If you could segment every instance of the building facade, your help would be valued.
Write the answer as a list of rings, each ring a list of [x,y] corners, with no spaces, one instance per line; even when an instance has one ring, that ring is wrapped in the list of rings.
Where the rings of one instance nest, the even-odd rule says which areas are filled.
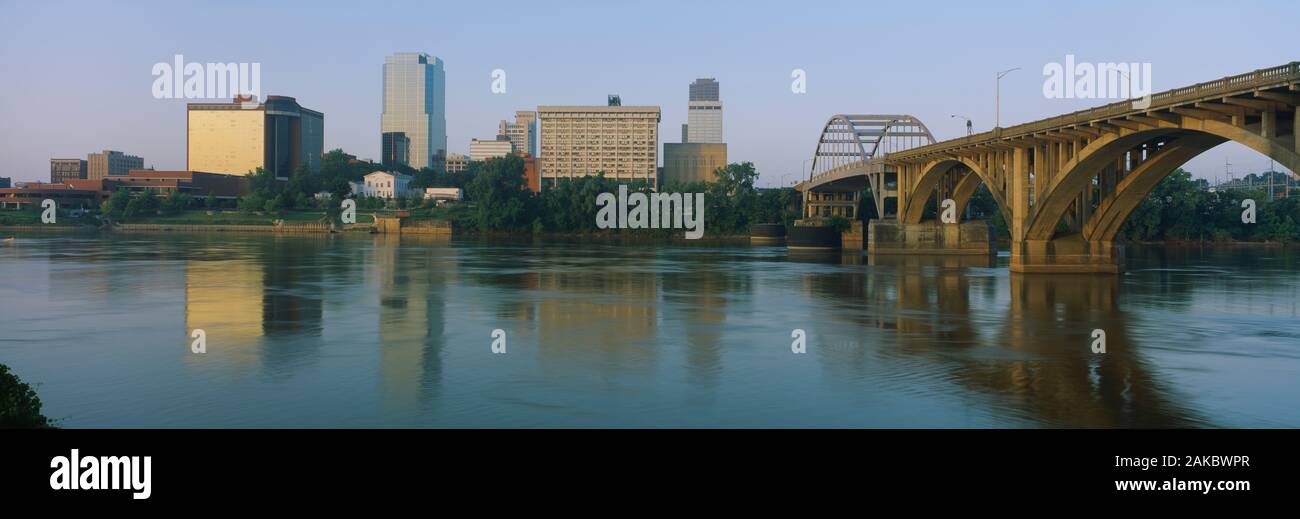
[[[247,175],[259,168],[264,168],[279,178],[288,178],[301,164],[305,164],[315,173],[319,173],[323,148],[323,113],[300,106],[293,97],[269,96],[255,108],[244,108],[238,98],[229,103],[189,103],[188,110],[187,169],[231,175]]]
[[[75,180],[88,179],[88,165],[87,160],[77,159],[52,159],[50,161],[50,183],[61,183],[71,180]]]
[[[494,158],[504,157],[511,154],[515,151],[513,142],[503,136],[498,136],[498,138],[491,140],[486,140],[472,139],[469,148],[469,160],[478,161],[482,161]]]
[[[689,89],[687,135],[683,140],[684,143],[720,143],[725,142],[723,136],[723,117],[722,104],[720,100],[720,87],[717,81],[712,78],[700,78],[691,84]]]
[[[468,167],[469,159],[465,154],[449,153],[445,161],[445,168],[447,173],[455,173],[464,172]]]
[[[423,53],[396,53],[386,58],[383,68],[383,111],[381,117],[381,133],[402,132],[409,140],[409,165],[417,170],[426,167],[443,170],[444,164],[435,164],[435,157],[443,158],[447,157],[447,144],[445,106],[445,73],[442,59]]]
[[[723,143],[665,143],[663,151],[664,166],[661,186],[677,183],[681,184],[693,182],[712,182],[716,180],[714,173],[718,168],[725,167],[727,163],[727,145]]]
[[[514,146],[514,154],[521,156],[536,156],[537,114],[532,111],[516,111],[514,124],[503,120],[499,124],[499,136],[505,136]]]
[[[409,185],[412,180],[411,176],[395,172],[377,171],[364,176],[361,194],[365,196],[389,199],[409,196]]]
[[[602,174],[609,178],[626,181],[641,180],[649,182],[652,186],[657,184],[658,126],[662,110],[656,106],[539,106],[538,111],[540,140],[539,150],[541,189],[553,185],[560,179]]]
[[[381,145],[382,151],[381,164],[386,167],[392,168],[398,165],[409,165],[409,152],[410,140],[404,132],[386,132],[382,134],[382,141]]]
[[[87,165],[87,179],[99,179],[111,176],[118,176],[127,175],[130,170],[144,168],[143,159],[137,156],[129,155],[119,151],[105,150],[99,153],[88,154]]]

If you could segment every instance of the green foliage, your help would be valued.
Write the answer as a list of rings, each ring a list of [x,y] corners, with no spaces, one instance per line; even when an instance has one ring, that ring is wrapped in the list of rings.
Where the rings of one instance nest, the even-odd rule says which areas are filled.
[[[845,217],[839,216],[832,216],[826,220],[826,225],[836,232],[841,233],[848,231],[851,227],[851,221]]]
[[[1120,239],[1134,241],[1187,240],[1266,240],[1287,242],[1300,240],[1300,198],[1291,198],[1269,201],[1267,192],[1230,190],[1213,192],[1203,189],[1207,185],[1205,180],[1192,180],[1190,173],[1178,168],[1164,179],[1129,216],[1119,234]],[[1256,201],[1256,223],[1249,224],[1241,222],[1242,202],[1245,198]]]
[[[505,157],[488,160],[467,187],[467,194],[476,204],[475,219],[476,227],[481,230],[492,231],[519,230],[529,227],[533,219],[531,213],[533,206],[531,193],[525,189],[524,164],[522,159],[512,154]]]
[[[163,215],[174,215],[188,208],[190,204],[191,199],[190,195],[177,191],[172,191],[169,195],[161,200],[159,208]]]
[[[127,207],[131,200],[131,196],[129,192],[125,190],[116,190],[110,196],[101,206],[101,210],[102,214],[114,220],[119,220],[123,218]]]
[[[11,373],[8,366],[0,363],[0,428],[53,428],[51,421],[41,413],[42,405],[34,390],[15,375]]]
[[[134,217],[142,217],[155,215],[160,207],[160,203],[159,199],[151,189],[146,189],[141,192],[131,197],[125,208],[122,216],[126,219],[130,219]]]

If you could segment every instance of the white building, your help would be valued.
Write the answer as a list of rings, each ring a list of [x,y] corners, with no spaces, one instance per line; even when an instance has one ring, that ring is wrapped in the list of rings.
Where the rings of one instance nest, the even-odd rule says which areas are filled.
[[[389,199],[410,196],[409,187],[412,177],[401,173],[378,171],[365,176],[361,194],[365,196]]]
[[[424,194],[424,199],[428,200],[431,199],[438,201],[449,200],[458,201],[463,199],[463,191],[459,188],[426,188]]]
[[[479,161],[508,156],[514,152],[514,148],[512,142],[504,137],[502,138],[487,140],[472,139],[470,144],[468,153],[470,160]]]

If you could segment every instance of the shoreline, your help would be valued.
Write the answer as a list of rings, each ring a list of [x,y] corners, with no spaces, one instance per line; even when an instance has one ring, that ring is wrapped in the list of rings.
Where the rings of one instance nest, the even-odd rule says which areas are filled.
[[[88,225],[0,225],[0,232],[54,232],[58,233],[77,232],[113,232],[182,233],[205,232],[272,234],[385,234],[374,230],[370,224],[350,224],[338,229],[322,223],[288,223],[284,225],[165,223],[114,224],[111,228]],[[651,243],[717,243],[750,242],[751,235],[734,235],[706,236],[698,239],[686,239],[683,234],[664,235],[611,232],[548,232],[514,231],[466,231],[432,223],[441,221],[421,221],[416,225],[400,227],[401,232],[395,234],[420,236],[439,235],[464,239],[518,241],[534,239],[552,239],[577,241]],[[1175,239],[1156,241],[1126,241],[1116,242],[1125,245],[1164,246],[1211,246],[1284,248],[1300,245],[1300,242],[1230,240],[1193,240]],[[996,241],[998,249],[1007,249],[1010,243],[1003,238]]]

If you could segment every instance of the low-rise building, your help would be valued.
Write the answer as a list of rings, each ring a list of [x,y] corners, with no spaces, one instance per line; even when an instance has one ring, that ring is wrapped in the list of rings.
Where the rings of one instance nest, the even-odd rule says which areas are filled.
[[[447,200],[454,201],[459,201],[463,199],[463,190],[460,188],[426,188],[424,194],[424,199],[429,200],[443,201]]]
[[[45,183],[35,182],[23,183],[11,188],[0,188],[0,208],[13,209],[25,207],[29,203],[39,203],[46,198],[54,199],[62,208],[73,207],[93,207],[106,200],[117,190],[126,190],[133,194],[145,191],[151,191],[160,196],[166,196],[173,192],[179,192],[195,198],[204,198],[211,196],[217,199],[230,200],[246,195],[249,191],[247,178],[196,171],[159,171],[143,169],[135,169],[126,174],[101,178],[68,180],[61,183]]]
[[[88,161],[81,159],[64,159],[52,158],[50,161],[50,183],[61,183],[70,180],[88,179]]]
[[[714,173],[718,168],[725,167],[727,163],[727,145],[723,143],[664,143],[663,148],[664,165],[662,170],[661,187],[674,183],[711,182],[716,180]]]
[[[364,177],[361,195],[389,199],[409,196],[409,187],[412,177],[398,172],[390,172],[379,171],[368,174]]]
[[[463,172],[468,168],[469,159],[465,154],[452,153],[447,155],[445,162],[446,173],[454,173]]]

